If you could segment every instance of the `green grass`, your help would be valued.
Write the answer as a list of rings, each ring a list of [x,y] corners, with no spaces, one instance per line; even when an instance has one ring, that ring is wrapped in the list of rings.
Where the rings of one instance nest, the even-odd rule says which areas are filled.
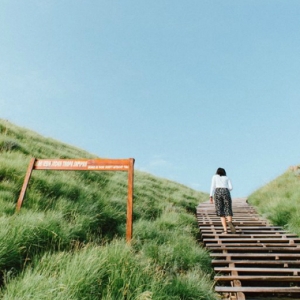
[[[200,269],[195,269],[188,272],[172,276],[166,275],[165,271],[159,268],[148,258],[137,259],[136,254],[130,246],[121,241],[116,240],[105,246],[90,246],[71,252],[63,252],[52,254],[47,253],[32,262],[31,267],[26,269],[18,278],[11,279],[10,274],[6,274],[5,280],[7,285],[3,299],[109,299],[215,299],[213,293],[202,290],[203,286],[210,291],[209,279]]]
[[[300,236],[300,177],[291,170],[288,171],[255,192],[248,199],[249,203],[257,207],[258,211],[269,220],[272,224],[283,227],[295,233]]]
[[[133,239],[130,245],[125,241],[127,186],[127,174],[123,172],[34,171],[31,178],[21,211],[17,214],[15,208],[30,158],[91,158],[95,156],[82,150],[39,135],[0,119],[0,293],[1,299],[139,299],[218,299],[213,290],[212,272],[209,254],[197,242],[198,231],[194,208],[201,202],[207,199],[207,194],[195,191],[185,186],[135,170],[134,186],[133,231]]]

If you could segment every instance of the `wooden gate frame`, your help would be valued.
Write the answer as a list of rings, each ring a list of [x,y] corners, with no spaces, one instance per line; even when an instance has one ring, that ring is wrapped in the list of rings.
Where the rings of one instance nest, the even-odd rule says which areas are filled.
[[[40,159],[32,158],[30,161],[24,181],[16,207],[16,211],[20,211],[25,195],[28,184],[33,170],[50,170],[73,171],[77,170],[86,171],[128,171],[128,188],[127,209],[126,238],[127,242],[130,242],[132,238],[132,226],[133,218],[132,220],[133,208],[133,192],[134,170],[134,164],[135,160],[133,158],[125,159]]]

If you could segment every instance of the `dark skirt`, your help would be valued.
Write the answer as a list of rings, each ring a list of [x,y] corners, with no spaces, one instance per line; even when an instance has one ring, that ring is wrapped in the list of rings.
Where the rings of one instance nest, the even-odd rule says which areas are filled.
[[[216,188],[215,191],[214,195],[215,207],[217,216],[223,217],[226,216],[233,216],[232,207],[232,201],[230,191],[226,188]]]

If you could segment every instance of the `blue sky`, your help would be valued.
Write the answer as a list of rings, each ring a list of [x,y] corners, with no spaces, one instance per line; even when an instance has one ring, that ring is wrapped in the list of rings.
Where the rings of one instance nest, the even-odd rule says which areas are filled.
[[[0,0],[0,117],[41,134],[78,147],[104,158],[136,158],[135,169],[173,180],[201,191],[209,192],[211,177],[218,167],[224,167],[234,186],[233,197],[246,197],[261,186],[280,175],[292,165],[300,163],[300,141],[299,137],[300,119],[300,1],[258,0],[181,1],[177,0],[147,1],[134,1],[30,0],[26,1]]]

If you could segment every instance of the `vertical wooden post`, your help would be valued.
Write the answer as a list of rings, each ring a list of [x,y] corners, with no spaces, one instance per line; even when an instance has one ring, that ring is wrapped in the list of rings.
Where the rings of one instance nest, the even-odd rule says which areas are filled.
[[[132,238],[132,234],[133,212],[133,195],[134,175],[134,159],[129,159],[128,179],[128,190],[127,209],[127,217],[126,236],[126,241],[129,242],[130,242]]]
[[[22,205],[23,200],[25,195],[28,184],[29,181],[33,170],[36,159],[34,158],[33,157],[30,161],[27,171],[22,188],[20,194],[19,198],[17,202],[16,210],[19,211]]]

